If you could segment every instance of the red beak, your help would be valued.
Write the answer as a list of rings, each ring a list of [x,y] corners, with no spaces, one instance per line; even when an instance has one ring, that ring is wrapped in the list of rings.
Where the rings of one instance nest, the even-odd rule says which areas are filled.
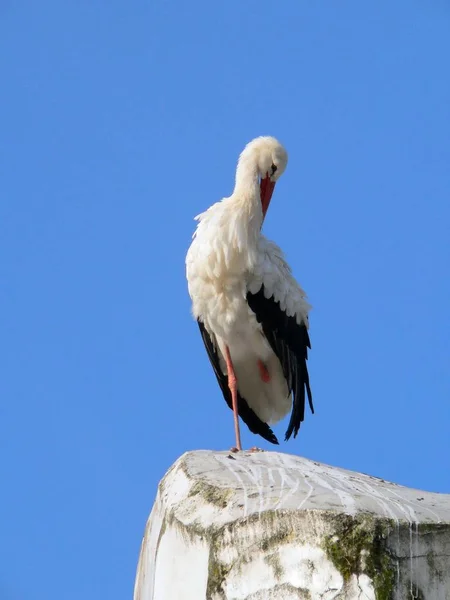
[[[271,200],[275,185],[275,182],[271,181],[268,172],[265,178],[261,179],[260,188],[260,193],[263,217],[265,217],[267,211]]]

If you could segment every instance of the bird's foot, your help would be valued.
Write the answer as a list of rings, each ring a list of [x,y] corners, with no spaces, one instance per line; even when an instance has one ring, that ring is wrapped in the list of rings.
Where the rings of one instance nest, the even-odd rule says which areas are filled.
[[[264,450],[255,446],[252,446],[248,451],[252,453],[263,452],[264,452]],[[233,447],[229,449],[231,453],[237,453],[241,451],[242,451],[242,449],[237,447]]]
[[[253,453],[260,452],[264,452],[264,450],[255,446],[251,448],[250,449],[249,451]]]

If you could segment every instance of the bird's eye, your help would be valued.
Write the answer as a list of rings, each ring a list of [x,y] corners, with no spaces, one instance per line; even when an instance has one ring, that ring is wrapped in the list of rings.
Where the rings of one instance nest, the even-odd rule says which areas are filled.
[[[274,174],[277,170],[277,166],[274,164],[272,164],[271,169],[271,176],[275,175]]]

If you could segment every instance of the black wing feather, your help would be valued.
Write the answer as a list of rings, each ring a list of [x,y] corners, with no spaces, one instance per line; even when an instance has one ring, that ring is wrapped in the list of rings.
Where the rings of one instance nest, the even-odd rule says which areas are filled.
[[[217,351],[203,323],[199,320],[197,320],[201,335],[207,351],[209,359],[212,365],[218,382],[223,394],[225,401],[232,410],[232,404],[231,393],[228,386],[228,377],[222,372]],[[252,433],[261,435],[265,439],[273,444],[279,443],[271,428],[258,417],[254,411],[250,408],[245,400],[238,394],[238,411],[239,415]]]
[[[293,394],[293,404],[291,416],[284,440],[289,440],[293,432],[295,438],[304,419],[306,395],[312,414],[314,411],[307,367],[307,351],[311,346],[307,328],[305,323],[298,324],[294,316],[289,317],[281,308],[279,303],[273,297],[269,298],[264,297],[264,284],[256,294],[247,293],[247,301],[257,320],[261,325],[265,336],[279,360],[288,386],[289,392]]]

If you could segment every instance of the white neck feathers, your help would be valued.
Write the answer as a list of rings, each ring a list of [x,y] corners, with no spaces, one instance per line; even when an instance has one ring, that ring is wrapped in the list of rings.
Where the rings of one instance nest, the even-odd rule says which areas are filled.
[[[239,159],[236,171],[235,186],[233,196],[248,196],[259,197],[259,176],[257,163],[253,154],[243,152]]]

